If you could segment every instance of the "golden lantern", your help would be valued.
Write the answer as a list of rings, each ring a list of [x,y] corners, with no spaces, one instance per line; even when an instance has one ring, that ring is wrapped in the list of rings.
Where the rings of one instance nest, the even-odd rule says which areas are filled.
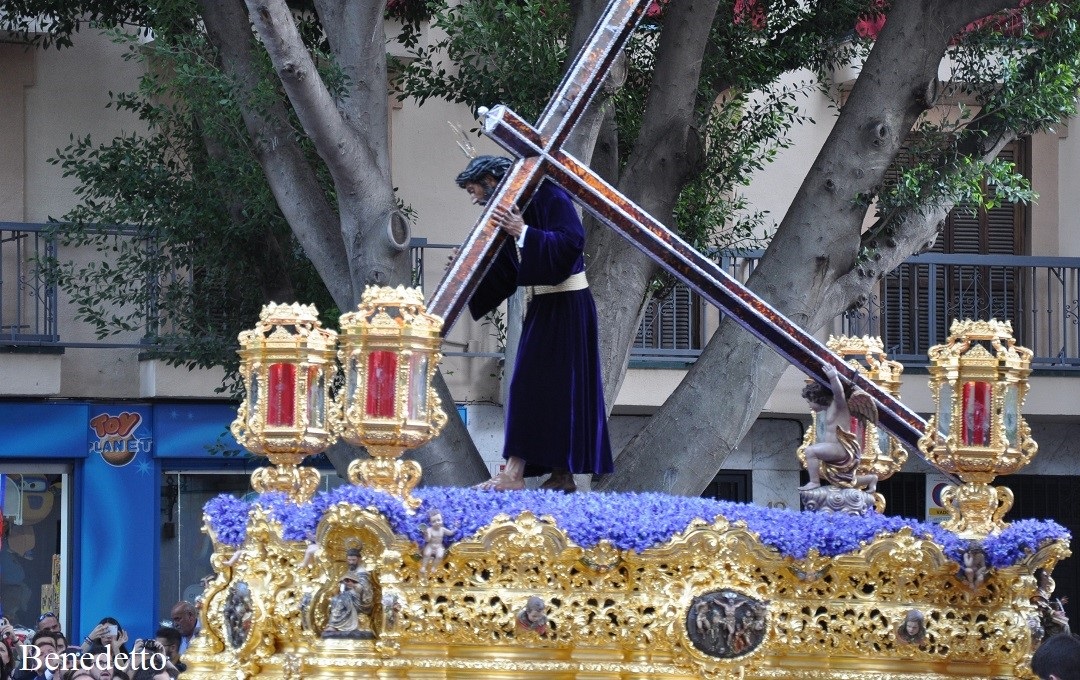
[[[991,321],[954,320],[946,343],[930,347],[930,383],[936,411],[929,420],[927,433],[919,440],[919,447],[929,460],[943,471],[957,475],[964,483],[946,488],[941,497],[951,516],[942,526],[966,538],[979,538],[1001,531],[1006,525],[1002,519],[1012,505],[1014,495],[1007,487],[992,487],[989,483],[997,476],[1015,473],[1029,463],[1038,448],[1020,411],[1027,391],[1032,351],[1015,344],[1010,321]]]
[[[268,457],[274,468],[261,468],[252,473],[252,487],[260,492],[283,491],[295,502],[310,500],[320,481],[318,470],[299,465],[306,456],[322,452],[334,441],[332,404],[330,387],[336,373],[335,354],[336,332],[321,327],[315,307],[310,305],[271,303],[263,307],[256,328],[239,333],[241,372],[245,381],[246,395],[231,426],[231,430],[237,441],[250,452]]]
[[[830,336],[826,346],[856,368],[860,373],[898,399],[904,367],[902,363],[888,358],[881,338],[868,336],[857,337],[841,336]],[[857,470],[858,474],[874,473],[879,480],[887,479],[900,470],[907,460],[908,452],[899,440],[874,423],[865,423],[863,435],[862,461]]]
[[[856,337],[843,335],[830,337],[826,345],[832,351],[837,354],[861,374],[898,398],[904,367],[900,362],[888,359],[882,340],[877,337],[866,336]],[[855,479],[873,473],[879,481],[890,477],[902,468],[907,459],[907,451],[899,441],[875,423],[861,420],[853,417],[850,429],[860,443],[861,459],[855,471]],[[805,466],[805,450],[821,436],[826,421],[815,413],[812,417],[812,427],[807,429],[802,444],[796,451],[798,459]],[[874,493],[874,504],[879,513],[884,511],[884,497]]]
[[[338,434],[350,444],[364,446],[372,457],[353,461],[348,468],[349,481],[388,492],[400,498],[413,510],[420,502],[409,494],[421,477],[420,465],[413,460],[400,460],[403,450],[421,445],[438,434],[447,420],[432,383],[440,355],[442,319],[427,312],[419,288],[367,287],[356,311],[342,315],[339,357],[346,378],[338,396],[339,415]]]

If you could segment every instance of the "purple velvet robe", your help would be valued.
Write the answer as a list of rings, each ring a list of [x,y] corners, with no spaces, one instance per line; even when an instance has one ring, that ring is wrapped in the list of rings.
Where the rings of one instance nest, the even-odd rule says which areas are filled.
[[[504,457],[516,456],[526,461],[526,476],[535,476],[559,467],[577,473],[604,474],[613,470],[599,360],[597,312],[591,292],[588,288],[576,291],[534,295],[528,305],[508,396]],[[584,230],[567,192],[545,180],[522,215],[528,228],[519,256],[512,239],[506,240],[468,305],[475,320],[497,307],[520,286],[553,285],[584,269]]]

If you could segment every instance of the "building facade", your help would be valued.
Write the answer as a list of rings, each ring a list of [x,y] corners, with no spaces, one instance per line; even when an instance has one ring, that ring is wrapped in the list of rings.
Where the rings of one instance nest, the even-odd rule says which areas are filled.
[[[102,343],[89,326],[76,322],[74,306],[35,282],[30,254],[45,246],[40,226],[75,206],[75,183],[48,161],[73,133],[103,140],[138,129],[138,120],[107,107],[108,93],[131,89],[140,72],[107,36],[86,29],[69,50],[33,50],[0,41],[0,284],[0,420],[8,429],[0,444],[4,530],[0,576],[4,612],[18,623],[31,624],[42,611],[57,608],[71,640],[87,633],[102,616],[116,616],[137,636],[147,636],[176,600],[195,598],[208,569],[209,541],[201,532],[201,506],[216,493],[246,493],[256,460],[239,455],[227,429],[236,405],[215,392],[222,375],[173,367],[139,356],[139,333],[123,332]],[[1080,197],[1080,140],[1068,122],[1009,148],[1041,197],[1031,206],[1006,206],[991,214],[953,215],[936,252],[915,260],[885,280],[873,307],[836,322],[831,332],[882,335],[890,352],[906,363],[902,399],[919,413],[932,411],[924,367],[925,348],[943,339],[948,319],[958,314],[1012,317],[1020,342],[1036,349],[1037,362],[1025,411],[1041,449],[1033,464],[1018,478],[1016,516],[1050,516],[1080,531],[1067,496],[1077,481],[1076,455],[1080,452],[1080,349],[1077,328],[1080,268]],[[423,240],[425,289],[429,293],[442,274],[447,248],[462,241],[478,213],[452,179],[465,163],[452,128],[471,129],[476,123],[466,108],[432,101],[419,108],[410,102],[393,104],[391,134],[395,184],[416,215],[413,235]],[[654,301],[639,331],[637,346],[611,420],[615,449],[628,441],[678,384],[720,317],[678,286],[669,297]],[[714,495],[776,506],[797,507],[800,469],[794,454],[810,418],[799,393],[805,376],[794,367],[785,374],[758,421],[709,488]],[[498,337],[485,325],[463,319],[446,341],[445,374],[478,446],[494,469],[500,462],[502,419]],[[806,113],[819,123],[798,129],[794,144],[746,190],[753,205],[780,218],[826,136],[832,115],[824,97],[807,100]],[[933,520],[942,510],[935,500],[944,479],[914,455],[902,473],[884,485],[893,511]],[[1059,569],[1059,588],[1080,587],[1077,571],[1066,561]],[[743,277],[753,266],[753,255],[724,260],[732,274]],[[342,483],[327,466],[324,488]],[[499,153],[483,138],[475,143],[481,153]]]

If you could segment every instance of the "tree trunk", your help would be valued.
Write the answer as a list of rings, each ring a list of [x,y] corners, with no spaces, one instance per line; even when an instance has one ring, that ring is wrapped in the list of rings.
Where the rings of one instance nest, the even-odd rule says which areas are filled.
[[[284,0],[247,0],[249,14],[297,117],[333,178],[338,210],[331,209],[313,168],[296,146],[283,103],[275,102],[268,116],[245,105],[245,120],[254,139],[266,140],[259,158],[278,203],[341,310],[355,309],[365,285],[399,285],[410,281],[409,226],[396,209],[389,169],[388,128],[389,114],[385,42],[382,29],[383,3],[316,3],[339,67],[350,77],[347,95],[337,99],[328,91],[298,33],[292,15]],[[434,383],[449,418],[441,436],[410,454],[426,469],[423,481],[428,484],[459,485],[475,484],[488,476],[440,374]],[[244,64],[252,73],[251,36],[247,15],[237,0],[222,3],[201,1],[209,32],[220,35],[214,44],[230,53],[226,65]],[[341,474],[357,452],[340,445],[327,454]]]
[[[848,307],[853,293],[867,294],[876,278],[864,277],[860,286],[854,276],[865,208],[854,198],[873,193],[925,105],[921,95],[933,78],[950,39],[972,20],[1016,3],[983,2],[943,7],[908,0],[896,3],[834,127],[748,285],[755,292],[798,325],[814,331]],[[596,486],[605,489],[652,489],[682,494],[699,495],[752,425],[778,381],[787,362],[731,321],[723,323],[687,376],[640,433],[624,449],[614,472]],[[922,246],[913,237],[901,244],[910,254]],[[721,416],[711,417],[700,405],[710,403]],[[843,278],[847,286],[836,285]]]
[[[701,145],[696,127],[697,86],[701,73],[701,61],[719,2],[715,0],[667,4],[653,76],[640,131],[617,185],[620,191],[667,225],[672,226],[672,215],[680,191],[701,159]],[[649,283],[659,270],[657,264],[612,230],[603,228],[590,231],[593,267],[590,281],[599,315],[602,374],[608,411],[613,407],[624,377]]]

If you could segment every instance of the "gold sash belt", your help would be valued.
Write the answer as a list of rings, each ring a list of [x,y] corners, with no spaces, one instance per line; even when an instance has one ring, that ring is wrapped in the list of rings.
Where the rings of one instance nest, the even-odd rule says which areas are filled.
[[[558,284],[552,285],[538,285],[529,287],[533,295],[540,295],[554,293],[569,292],[588,288],[588,283],[584,271],[572,275]]]

